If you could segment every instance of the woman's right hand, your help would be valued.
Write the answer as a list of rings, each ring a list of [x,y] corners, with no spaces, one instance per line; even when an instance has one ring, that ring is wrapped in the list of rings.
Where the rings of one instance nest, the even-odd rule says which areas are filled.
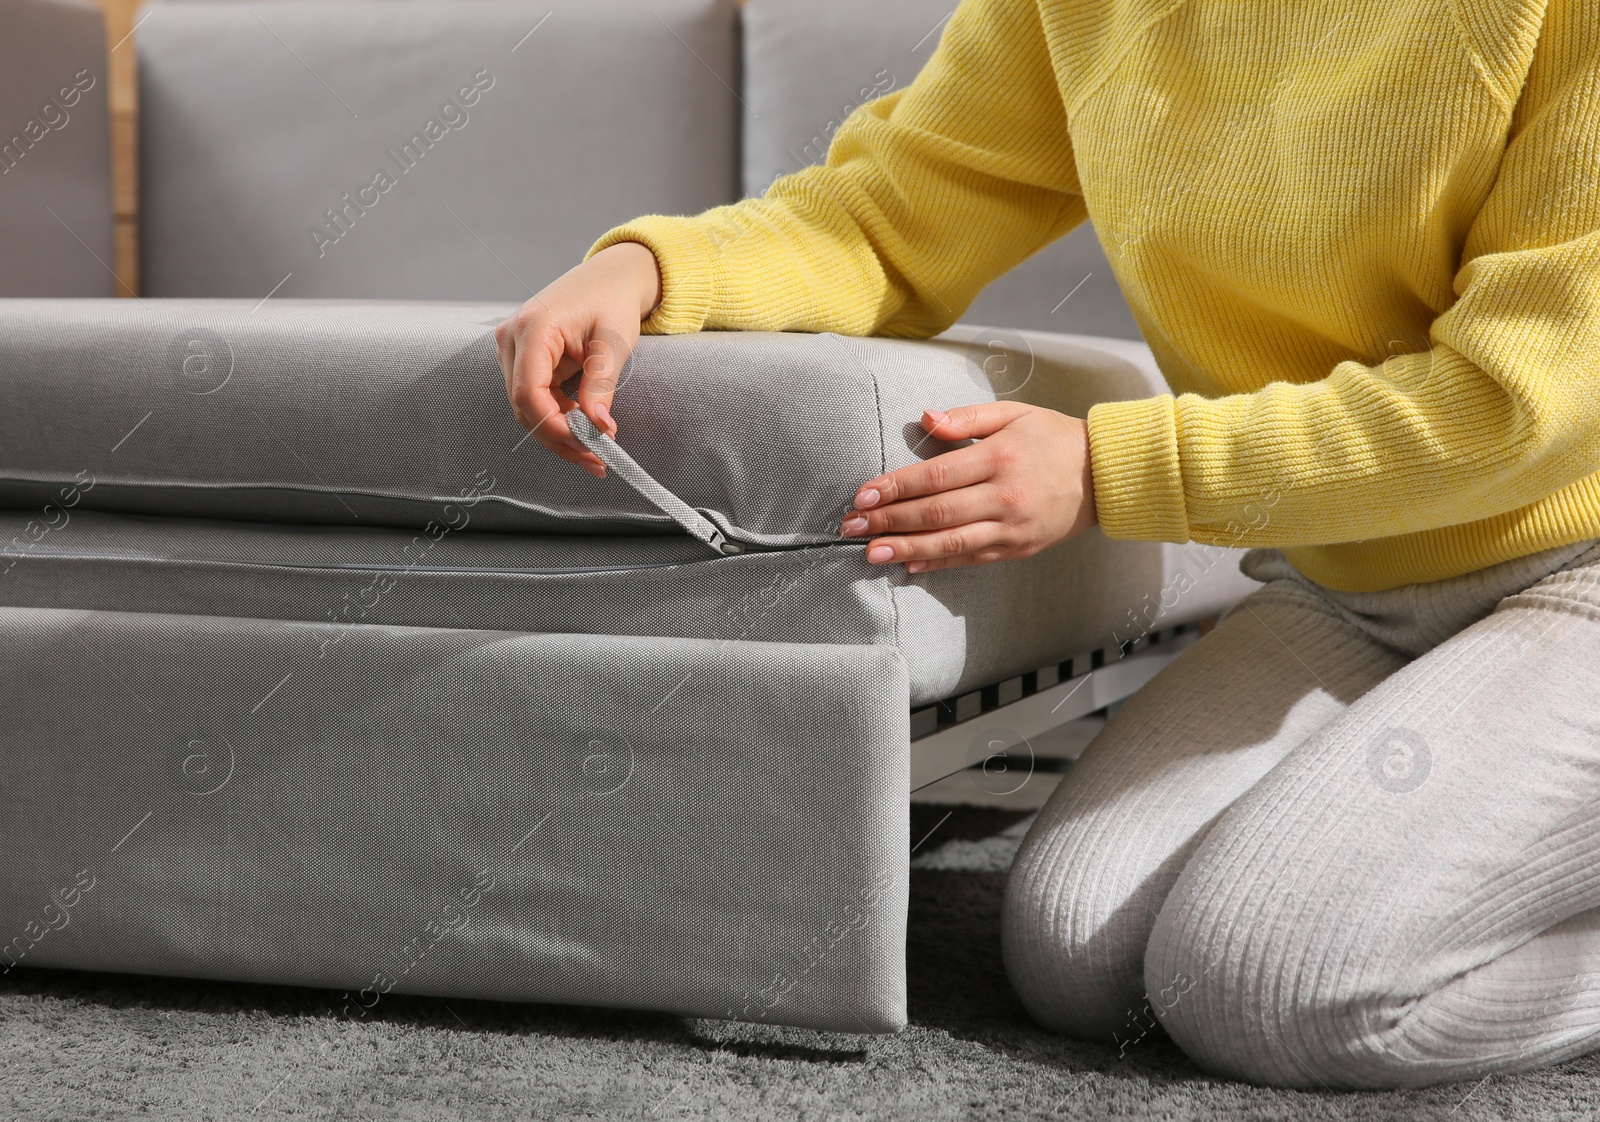
[[[563,413],[580,407],[596,427],[614,437],[618,429],[609,411],[620,373],[638,340],[641,324],[661,300],[661,277],[653,251],[639,242],[623,242],[606,248],[548,285],[497,327],[496,339],[509,399],[517,420],[553,453],[603,479],[605,466],[572,435]],[[577,402],[562,392],[559,385],[582,370]]]

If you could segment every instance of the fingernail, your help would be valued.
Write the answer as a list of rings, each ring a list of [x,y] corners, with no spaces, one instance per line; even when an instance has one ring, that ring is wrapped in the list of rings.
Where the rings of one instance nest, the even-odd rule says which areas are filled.
[[[579,441],[574,437],[563,438],[563,444],[572,450],[581,454],[588,454],[589,450]]]
[[[604,479],[606,474],[605,467],[587,463],[583,465],[585,470],[598,479]]]
[[[866,554],[867,561],[876,563],[887,561],[893,559],[893,548],[884,545],[870,547]]]
[[[873,487],[862,490],[856,497],[855,506],[861,509],[868,509],[878,504],[881,499],[879,491]]]
[[[842,523],[841,530],[845,535],[859,535],[866,531],[868,524],[867,518],[859,517],[852,517],[847,519]]]
[[[907,563],[906,569],[910,573],[921,573],[927,566],[927,562],[922,560],[917,560]]]
[[[607,433],[614,438],[617,430],[617,425],[605,403],[595,403],[593,410],[594,414],[600,419],[602,426]]]
[[[936,424],[945,424],[949,419],[948,415],[942,411],[930,409],[926,411],[926,415]]]

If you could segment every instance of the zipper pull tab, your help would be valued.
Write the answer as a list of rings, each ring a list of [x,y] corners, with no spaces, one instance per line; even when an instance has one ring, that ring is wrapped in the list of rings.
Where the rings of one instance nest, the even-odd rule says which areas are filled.
[[[746,551],[743,545],[728,538],[713,522],[657,481],[609,436],[597,429],[581,409],[574,409],[565,414],[568,426],[578,440],[647,501],[677,522],[685,531],[722,555],[736,555]]]
[[[744,547],[740,544],[729,539],[712,524],[710,533],[711,537],[706,542],[719,552],[725,555],[735,555],[744,552]]]

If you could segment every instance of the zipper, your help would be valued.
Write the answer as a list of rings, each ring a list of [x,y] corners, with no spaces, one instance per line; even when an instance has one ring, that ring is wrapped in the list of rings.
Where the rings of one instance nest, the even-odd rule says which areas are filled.
[[[722,555],[736,555],[751,548],[772,549],[778,547],[756,547],[731,539],[705,512],[691,506],[659,482],[608,435],[597,429],[579,408],[565,414],[570,429],[577,439],[648,502],[677,522],[686,532]]]
[[[652,536],[652,545],[630,538],[621,558],[609,561],[604,555],[608,535],[584,539],[598,550],[599,556],[573,557],[568,564],[553,558],[542,564],[535,558],[507,556],[475,556],[439,557],[420,556],[410,560],[393,560],[394,551],[386,542],[355,543],[356,554],[317,556],[318,549],[300,550],[301,557],[249,534],[200,534],[192,539],[184,525],[207,521],[83,511],[62,541],[11,542],[0,546],[0,577],[22,562],[65,562],[194,565],[272,571],[403,573],[468,576],[562,576],[638,572],[700,566],[730,555],[707,556],[679,535]],[[754,557],[809,549],[831,551],[859,545],[851,541],[792,547],[753,547],[740,551]],[[13,529],[6,517],[11,511],[0,511],[0,541]],[[180,527],[175,540],[165,530],[170,522]],[[397,539],[409,536],[397,531]],[[524,558],[535,563],[517,563]]]
[[[625,565],[516,567],[511,566],[413,565],[374,562],[370,563],[333,562],[321,563],[303,563],[270,558],[193,556],[119,550],[39,548],[27,550],[0,549],[0,574],[17,562],[31,559],[98,562],[135,562],[184,565],[202,565],[279,570],[364,572],[491,576],[559,576],[635,572],[670,568],[701,563],[691,558],[656,561],[642,561]]]
[[[598,429],[581,409],[573,409],[565,414],[570,429],[578,440],[649,503],[675,521],[687,534],[705,544],[718,554],[727,556],[755,552],[782,552],[820,548],[865,550],[869,543],[863,540],[837,537],[808,542],[775,544],[749,540],[755,536],[736,526],[718,524],[727,521],[726,517],[716,512],[693,507],[657,480],[610,436]]]
[[[606,433],[598,430],[583,412],[577,408],[565,414],[573,435],[642,498],[677,524],[686,534],[711,549],[718,556],[825,549],[865,549],[867,542],[841,538],[789,544],[754,543],[737,527],[724,528],[716,521],[726,516],[692,506],[656,479]],[[700,563],[691,557],[597,566],[547,566],[395,565],[337,562],[311,564],[265,559],[193,556],[179,557],[156,551],[66,548],[34,545],[22,551],[0,546],[0,573],[28,557],[51,557],[64,560],[173,562],[273,568],[461,574],[553,575],[634,571]],[[595,535],[596,541],[610,535]]]

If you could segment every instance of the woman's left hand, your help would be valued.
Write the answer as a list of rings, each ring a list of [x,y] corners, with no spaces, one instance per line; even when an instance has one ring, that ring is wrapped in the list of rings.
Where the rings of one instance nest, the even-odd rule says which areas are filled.
[[[841,532],[848,537],[878,537],[868,546],[867,559],[875,564],[904,562],[912,573],[1026,557],[1083,532],[1096,522],[1086,423],[1081,419],[1023,403],[1003,401],[925,413],[921,424],[932,437],[951,442],[978,437],[978,442],[870,480],[858,488],[854,510],[842,521]]]

